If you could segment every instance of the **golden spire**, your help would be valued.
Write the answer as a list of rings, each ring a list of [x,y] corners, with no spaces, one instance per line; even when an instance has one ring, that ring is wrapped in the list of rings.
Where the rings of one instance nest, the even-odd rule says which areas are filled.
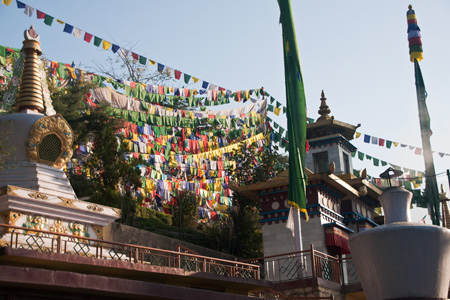
[[[327,104],[325,95],[323,89],[321,95],[320,101],[321,99],[321,104],[318,112],[321,116],[317,119],[317,121],[322,120],[326,120],[331,119],[333,118],[329,116],[329,114],[331,111],[329,108],[329,106]]]
[[[18,112],[28,109],[36,111],[40,113],[44,112],[44,105],[42,91],[41,79],[39,69],[38,58],[42,53],[40,48],[39,37],[32,25],[30,29],[25,31],[24,34],[25,39],[23,42],[23,46],[22,50],[25,54],[25,59],[23,73],[20,85],[20,90],[16,106]]]

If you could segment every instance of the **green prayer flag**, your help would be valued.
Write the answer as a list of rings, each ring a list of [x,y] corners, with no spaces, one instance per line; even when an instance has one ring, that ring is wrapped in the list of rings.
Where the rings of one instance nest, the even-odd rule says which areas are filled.
[[[274,106],[270,104],[268,106],[268,111],[273,112],[274,110]]]
[[[94,36],[94,45],[98,47],[99,47],[102,41],[102,39],[96,36]]]
[[[131,96],[132,92],[132,90],[130,86],[126,85],[125,86],[124,91],[126,96]]]
[[[147,61],[147,58],[141,55],[140,54],[139,59],[140,64],[145,65]]]
[[[184,80],[186,84],[188,84],[191,78],[191,76],[185,73],[184,74]]]
[[[381,161],[381,165],[384,166],[388,165],[387,164],[387,162],[383,161]]]
[[[359,151],[358,152],[358,157],[362,162],[364,159],[365,154]]]
[[[286,95],[288,111],[287,117],[288,121],[289,151],[289,180],[288,203],[306,214],[307,221],[308,217],[306,207],[306,182],[307,180],[304,167],[306,147],[306,101],[297,46],[295,30],[290,4],[290,0],[278,0],[281,14],[280,19],[282,25],[285,75]]]
[[[373,158],[373,162],[374,166],[379,166],[379,161],[380,163],[379,159],[375,158]]]
[[[51,26],[54,19],[55,18],[49,15],[47,13],[44,18],[44,23],[49,26]]]

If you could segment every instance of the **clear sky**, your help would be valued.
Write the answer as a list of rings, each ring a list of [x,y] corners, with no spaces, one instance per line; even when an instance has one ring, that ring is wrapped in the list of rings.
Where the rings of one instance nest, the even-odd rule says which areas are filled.
[[[409,61],[406,14],[408,4],[413,4],[422,33],[424,56],[421,66],[428,94],[427,103],[431,119],[433,150],[450,154],[449,132],[450,128],[450,61],[449,57],[450,41],[448,37],[450,4],[449,0],[412,1],[396,0],[363,1],[357,0],[333,1],[309,1],[291,0],[310,117],[316,119],[321,90],[325,91],[328,103],[336,119],[355,125],[360,123],[359,132],[416,147],[422,147],[420,135],[413,64]],[[136,53],[204,80],[231,90],[243,90],[263,87],[277,100],[285,105],[284,69],[282,55],[281,27],[279,23],[279,8],[276,0],[232,0],[212,1],[202,0],[118,1],[114,0],[78,1],[40,1],[22,0],[28,5],[85,31],[121,46],[133,45]],[[13,1],[10,6],[0,5],[0,44],[20,49],[24,32],[32,23],[41,37],[41,48],[48,59],[89,67],[96,61],[102,64],[113,52],[105,51],[63,32],[64,26],[54,21],[52,26],[47,26],[33,14],[30,19]],[[424,170],[423,158],[407,147],[387,148],[364,143],[361,137],[351,141],[361,152],[400,166],[420,171]],[[354,158],[355,169],[367,168],[370,175],[378,177],[387,167],[374,167],[371,161]],[[450,168],[450,156],[441,157],[435,153],[434,157],[437,175]],[[270,115],[276,122],[286,128],[285,117]],[[448,178],[441,174],[438,179],[448,193]],[[420,219],[425,213],[415,212],[413,221]]]

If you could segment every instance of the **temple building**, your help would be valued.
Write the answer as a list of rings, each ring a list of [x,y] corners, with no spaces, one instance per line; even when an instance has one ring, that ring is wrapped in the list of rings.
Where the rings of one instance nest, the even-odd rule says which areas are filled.
[[[305,159],[307,180],[306,204],[309,220],[302,216],[301,224],[302,249],[306,252],[301,254],[296,252],[296,242],[290,230],[286,228],[289,211],[287,202],[289,185],[289,169],[269,181],[239,188],[237,192],[260,201],[262,209],[260,222],[263,226],[264,263],[267,277],[280,284],[277,289],[291,296],[293,292],[288,290],[294,288],[294,280],[301,277],[299,285],[307,289],[315,288],[319,289],[323,288],[325,295],[333,290],[342,292],[342,286],[331,287],[320,280],[304,282],[304,278],[312,278],[320,276],[342,284],[355,281],[356,272],[345,272],[340,274],[341,278],[334,277],[341,271],[333,270],[332,264],[348,257],[350,253],[348,242],[349,236],[354,233],[378,226],[375,220],[375,208],[381,206],[378,197],[382,192],[367,180],[365,169],[359,177],[353,175],[352,153],[357,149],[351,143],[357,127],[337,120],[331,115],[323,90],[319,112],[320,117],[314,122],[307,125],[307,137],[310,147]],[[307,250],[312,254],[317,251],[325,255],[326,264],[313,266],[306,255]],[[347,264],[344,268],[354,268],[355,267]],[[291,282],[288,286],[285,282]]]

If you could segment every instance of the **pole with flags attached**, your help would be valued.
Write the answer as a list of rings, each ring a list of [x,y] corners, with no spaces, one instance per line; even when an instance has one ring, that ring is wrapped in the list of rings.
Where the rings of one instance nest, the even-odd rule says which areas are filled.
[[[292,230],[294,236],[296,241],[296,251],[302,251],[301,231],[300,212],[303,212],[308,220],[308,216],[306,208],[306,176],[304,167],[306,146],[306,103],[305,94],[299,56],[297,46],[295,30],[291,8],[290,0],[278,0],[281,14],[280,19],[282,25],[284,58],[287,115],[289,146],[289,181],[288,202],[291,207],[287,227]]]
[[[421,39],[420,29],[417,23],[417,19],[414,11],[411,5],[409,5],[407,13],[409,50],[410,54],[410,61],[414,63],[415,79],[419,116],[425,168],[426,184],[425,190],[429,208],[431,220],[434,225],[440,225],[439,218],[439,195],[433,158],[430,139],[431,134],[432,134],[430,126],[430,118],[427,107],[426,102],[427,93],[425,87],[419,63],[423,58],[423,51]]]

